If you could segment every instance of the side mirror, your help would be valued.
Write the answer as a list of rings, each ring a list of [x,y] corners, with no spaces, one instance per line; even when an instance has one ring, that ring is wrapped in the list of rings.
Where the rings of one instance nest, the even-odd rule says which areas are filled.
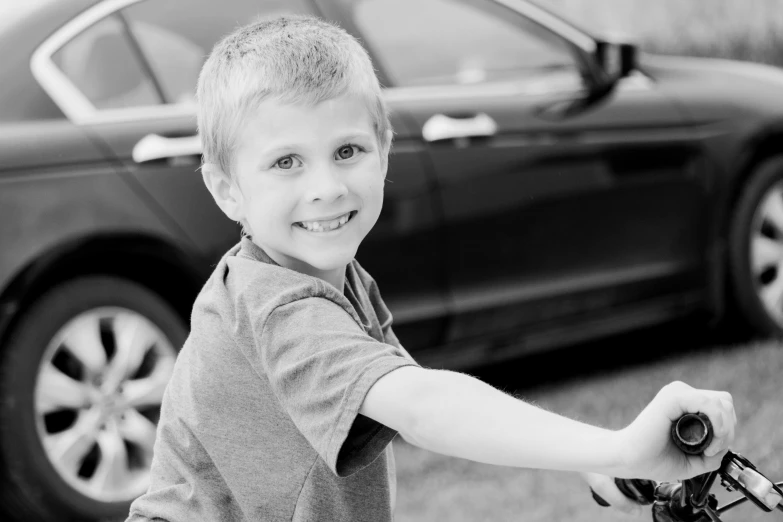
[[[602,40],[596,42],[595,56],[596,60],[607,84],[613,84],[618,80],[629,75],[634,70],[637,68],[637,63],[638,48],[636,44],[625,42],[617,42]]]

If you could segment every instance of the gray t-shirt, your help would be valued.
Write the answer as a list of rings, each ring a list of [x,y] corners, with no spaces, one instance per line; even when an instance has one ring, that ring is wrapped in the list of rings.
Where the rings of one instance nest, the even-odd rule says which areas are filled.
[[[367,392],[379,378],[397,368],[415,364],[391,331],[391,317],[372,278],[353,260],[347,267],[344,295],[327,282],[277,265],[248,238],[244,238],[219,263],[194,304],[190,334],[177,359],[172,378],[164,394],[154,451],[149,491],[131,504],[129,521],[164,519],[173,522],[218,521],[392,521],[395,498],[395,475],[391,441],[397,432],[358,413]]]

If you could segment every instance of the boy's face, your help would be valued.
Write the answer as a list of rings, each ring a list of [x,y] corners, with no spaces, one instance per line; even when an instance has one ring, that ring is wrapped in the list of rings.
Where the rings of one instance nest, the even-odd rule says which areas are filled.
[[[235,182],[233,189],[238,214],[230,217],[246,222],[255,242],[280,265],[330,281],[341,280],[345,267],[355,255],[359,245],[378,219],[382,205],[389,143],[378,144],[369,110],[359,97],[343,96],[312,106],[282,103],[272,100],[264,100],[255,117],[251,117],[240,133],[234,161]]]

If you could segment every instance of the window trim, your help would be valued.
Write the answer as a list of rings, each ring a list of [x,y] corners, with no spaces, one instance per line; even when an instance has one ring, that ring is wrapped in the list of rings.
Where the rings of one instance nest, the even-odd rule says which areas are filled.
[[[384,96],[389,103],[407,103],[434,100],[455,99],[453,100],[496,98],[506,98],[524,96],[559,96],[577,94],[585,91],[585,88],[562,88],[552,81],[552,87],[545,87],[547,80],[538,80],[534,82],[514,80],[506,80],[493,82],[474,84],[453,84],[389,87],[384,89]]]
[[[522,0],[492,0],[528,18],[535,23],[548,30],[565,40],[586,53],[594,53],[596,49],[596,42],[594,38],[587,33],[573,26],[566,21],[533,3]]]
[[[575,60],[586,62],[586,56],[594,54],[597,46],[595,38],[556,15],[526,0],[487,0],[505,8],[525,18],[561,39],[575,50],[578,56],[573,56]],[[427,85],[392,85],[384,88],[391,98],[398,101],[416,99],[423,97],[428,99],[436,96],[434,91],[441,91],[443,97],[457,97],[464,94],[481,97],[493,95],[497,93],[520,92],[520,88],[510,85],[514,82],[502,81],[500,82],[489,82],[477,85],[448,83]],[[354,23],[352,11],[341,2],[337,2],[343,9],[341,18],[350,22],[350,26],[369,49],[375,59],[378,55],[369,41],[365,38],[363,30]],[[374,66],[384,72],[384,77],[390,81],[391,77],[385,69],[385,64],[378,62]],[[588,75],[593,79],[592,64],[583,63]],[[553,91],[555,94],[574,91]]]
[[[124,121],[135,121],[170,117],[195,116],[196,110],[192,104],[162,104],[113,109],[98,109],[54,63],[52,56],[72,39],[93,25],[127,7],[144,0],[106,0],[90,7],[63,25],[45,40],[33,53],[30,60],[31,71],[39,84],[70,121],[76,124],[94,124]]]

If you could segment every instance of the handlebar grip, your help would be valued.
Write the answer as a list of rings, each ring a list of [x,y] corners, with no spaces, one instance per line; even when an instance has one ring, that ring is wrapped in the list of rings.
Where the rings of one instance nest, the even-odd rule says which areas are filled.
[[[709,445],[713,438],[713,427],[709,419],[706,414],[699,412],[697,413],[687,413],[683,415],[677,420],[672,423],[671,436],[673,442],[683,452],[690,455],[700,455]]]

